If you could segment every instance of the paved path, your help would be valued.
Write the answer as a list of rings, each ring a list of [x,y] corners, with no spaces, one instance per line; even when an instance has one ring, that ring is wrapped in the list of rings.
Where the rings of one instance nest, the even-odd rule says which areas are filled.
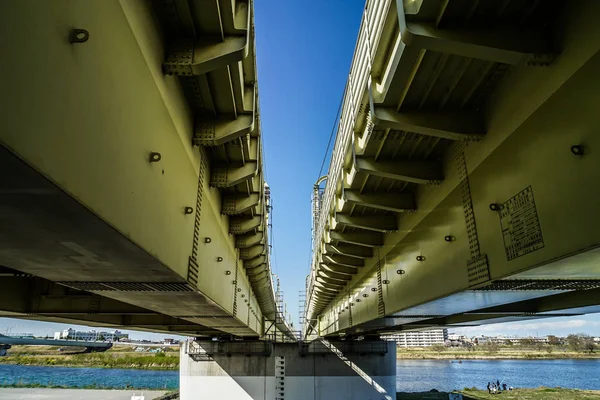
[[[140,395],[142,391],[124,390],[99,390],[77,389],[54,389],[32,388],[0,388],[0,399],[5,400],[100,400],[130,400],[133,393]],[[143,391],[146,400],[152,400],[166,393],[165,391]]]

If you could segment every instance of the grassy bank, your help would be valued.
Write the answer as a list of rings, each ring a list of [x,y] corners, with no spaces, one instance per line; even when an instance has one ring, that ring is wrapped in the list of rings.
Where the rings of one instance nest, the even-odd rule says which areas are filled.
[[[467,389],[457,392],[462,394],[464,400],[486,400],[491,399],[498,400],[502,399],[519,400],[572,400],[595,399],[600,399],[600,391],[592,391],[556,388],[545,388],[541,387],[534,389],[517,389],[497,394],[489,394],[485,391]],[[448,400],[448,393],[433,393],[427,392],[425,393],[397,393],[397,400]]]
[[[484,346],[469,349],[456,347],[455,348],[436,347],[416,348],[397,348],[397,359],[446,359],[450,360],[473,359],[600,359],[600,353],[596,352],[592,353],[584,351],[573,351],[568,348],[564,347],[532,348],[516,347],[502,347],[489,349]]]
[[[57,347],[43,346],[15,346],[9,350],[8,356],[0,357],[0,364],[79,367],[141,369],[156,370],[179,370],[179,354],[176,348],[164,353],[135,352],[131,347],[118,345],[103,353],[76,354],[59,352]]]

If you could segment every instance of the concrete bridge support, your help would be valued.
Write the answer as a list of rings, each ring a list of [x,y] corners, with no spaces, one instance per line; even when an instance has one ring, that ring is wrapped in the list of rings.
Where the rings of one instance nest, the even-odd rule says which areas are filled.
[[[7,350],[11,348],[11,346],[10,345],[6,345],[2,344],[1,346],[0,344],[0,356],[6,356],[7,354]]]
[[[392,342],[377,341],[371,342],[337,342],[315,341],[309,344],[258,342],[219,343],[215,342],[186,342],[181,349],[180,374],[180,392],[182,400],[216,399],[257,400],[269,399],[302,400],[350,400],[357,399],[390,400],[396,398],[396,344]]]

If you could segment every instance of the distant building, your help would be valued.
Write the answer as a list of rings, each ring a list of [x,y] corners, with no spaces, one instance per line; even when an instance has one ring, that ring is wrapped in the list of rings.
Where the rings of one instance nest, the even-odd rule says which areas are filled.
[[[421,331],[412,331],[382,336],[383,340],[395,341],[399,347],[426,347],[436,345],[444,345],[448,337],[448,331],[445,329],[437,329]]]
[[[471,339],[465,336],[466,335],[462,335],[455,333],[450,333],[449,332],[447,341],[444,343],[448,346],[455,347],[467,346],[471,346]]]
[[[179,343],[179,340],[171,338],[166,338],[163,340],[163,344],[168,345],[174,345]]]
[[[93,330],[85,331],[78,331],[71,328],[67,328],[61,332],[55,332],[54,337],[55,340],[64,339],[74,340],[91,341],[106,341],[113,342],[118,341],[122,339],[128,339],[128,334],[125,334],[118,330],[110,331],[97,331]]]
[[[471,338],[474,344],[481,345],[489,343],[506,344],[523,345],[537,343],[547,344],[549,340],[547,336],[543,337],[525,337],[503,336],[486,336],[482,335]]]

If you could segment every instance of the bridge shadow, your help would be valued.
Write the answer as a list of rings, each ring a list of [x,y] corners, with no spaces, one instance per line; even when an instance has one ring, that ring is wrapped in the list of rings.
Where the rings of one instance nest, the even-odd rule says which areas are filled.
[[[294,400],[341,399],[357,399],[370,398],[380,400],[393,400],[395,396],[395,343],[392,350],[387,352],[388,343],[382,343],[385,347],[383,354],[350,354],[346,356],[324,345],[311,351],[294,343],[278,343],[272,346],[267,353],[264,349],[269,343],[226,343],[227,351],[221,352],[210,350],[212,344],[201,343],[206,352],[190,357],[182,351],[182,360],[180,372],[180,387],[183,400],[211,398],[209,393],[216,393],[214,398],[249,399],[282,398]],[[335,343],[340,347],[344,344]],[[238,345],[240,353],[236,352]]]

